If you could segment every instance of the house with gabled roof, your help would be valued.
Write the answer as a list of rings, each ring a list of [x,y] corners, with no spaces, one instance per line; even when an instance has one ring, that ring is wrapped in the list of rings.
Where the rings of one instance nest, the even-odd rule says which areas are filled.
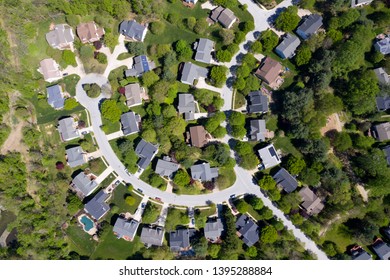
[[[218,219],[210,219],[210,220],[206,222],[204,229],[205,238],[209,241],[213,243],[219,241],[220,238],[224,229],[223,223],[222,222],[220,218],[216,218]]]
[[[47,98],[48,104],[52,107],[57,110],[62,109],[64,106],[65,99],[62,90],[62,88],[57,84],[58,85],[53,85],[46,88],[47,92]]]
[[[389,244],[385,243],[382,239],[378,238],[377,239],[372,246],[372,248],[377,255],[380,260],[390,260],[390,248]]]
[[[255,120],[251,120],[250,123],[249,139],[252,141],[265,141],[266,139],[271,137],[271,133],[266,129],[266,124],[265,120],[259,119]]]
[[[267,84],[272,88],[276,88],[280,85],[277,83],[281,80],[280,75],[281,74],[283,70],[283,66],[277,61],[269,57],[266,57],[261,63],[255,73],[256,76]]]
[[[196,50],[195,59],[197,61],[209,64],[212,60],[212,53],[214,49],[214,42],[211,40],[204,38],[200,38],[198,42],[195,43],[194,48]]]
[[[388,165],[390,166],[390,145],[387,145],[387,146],[383,148],[383,150],[385,154]]]
[[[291,58],[295,56],[295,52],[299,45],[300,45],[300,41],[298,37],[290,33],[287,33],[280,44],[275,48],[275,52],[283,59]]]
[[[179,100],[178,105],[178,110],[180,114],[184,114],[184,117],[186,121],[194,120],[195,119],[196,105],[194,97],[192,94],[184,93],[186,94],[179,94],[178,96]]]
[[[62,141],[69,141],[77,138],[81,136],[80,135],[77,124],[74,119],[73,117],[66,117],[58,121],[58,130]]]
[[[175,252],[184,251],[188,251],[190,247],[190,230],[188,229],[177,229],[179,230],[171,231],[169,234],[169,242],[170,250]]]
[[[282,168],[279,171],[273,175],[273,178],[278,186],[282,188],[286,193],[290,193],[294,191],[295,191],[298,186],[298,182],[297,181],[286,169]]]
[[[378,79],[379,83],[379,84],[384,85],[389,85],[390,83],[390,75],[381,67],[379,68],[374,69],[374,72]]]
[[[46,34],[46,39],[49,45],[54,48],[61,50],[67,49],[70,48],[74,41],[74,35],[72,29],[69,25],[65,24],[59,24],[54,26],[54,27],[51,31]]]
[[[143,94],[145,90],[141,87],[139,83],[135,83],[133,84],[129,84],[124,87],[124,94],[126,98],[126,104],[129,108],[135,106],[142,105],[142,99],[141,95]]]
[[[317,14],[312,14],[310,15],[304,19],[303,23],[299,25],[296,31],[297,34],[304,40],[306,40],[316,33],[320,28],[323,24],[323,19],[321,15]]]
[[[179,164],[172,162],[170,157],[166,156],[162,159],[158,159],[155,170],[155,173],[161,175],[159,176],[171,178],[175,172],[177,172],[180,166]]]
[[[131,111],[130,111],[121,115],[120,119],[121,125],[122,130],[124,135],[129,135],[140,132],[139,131],[139,124],[141,121],[141,119],[139,115]]]
[[[202,182],[212,181],[216,178],[217,178],[219,174],[218,173],[219,169],[217,168],[211,168],[209,163],[200,163],[202,164],[198,164],[191,166],[191,175],[192,179],[201,181]]]
[[[185,62],[182,68],[180,81],[185,84],[187,84],[193,86],[195,81],[199,79],[200,78],[206,78],[208,74],[208,69],[205,68],[194,64],[190,62]]]
[[[228,8],[224,8],[221,6],[219,6],[213,10],[210,15],[210,17],[214,22],[218,22],[224,27],[230,29],[232,26],[237,20],[237,18],[232,11]]]
[[[41,61],[40,62],[40,67],[38,68],[38,72],[42,74],[44,78],[45,81],[50,83],[58,80],[62,78],[62,75],[60,70],[59,65],[55,60],[51,58],[48,58]]]
[[[253,245],[259,241],[259,228],[257,224],[248,216],[244,214],[238,218],[236,222],[236,226],[237,234],[242,241],[249,247],[253,246]]]
[[[208,142],[208,134],[204,127],[200,125],[191,127],[190,128],[189,134],[192,146],[196,147],[201,148],[207,144]]]
[[[361,7],[365,5],[369,5],[372,1],[373,3],[373,0],[351,0],[351,7],[353,8],[357,7]]]
[[[372,131],[375,138],[379,141],[385,141],[390,140],[390,122],[386,122],[374,126],[373,131]]]
[[[353,260],[372,260],[372,256],[365,251],[361,246],[359,246],[357,245],[353,247],[350,252],[351,252],[352,261]]]
[[[134,20],[127,21],[125,20],[120,23],[119,29],[119,33],[120,33],[125,36],[126,41],[127,40],[138,41],[143,42],[145,38],[147,31],[147,26],[142,25],[138,23]]]
[[[303,202],[299,206],[309,215],[315,215],[321,212],[324,207],[324,205],[319,197],[316,196],[313,191],[310,190],[309,187],[304,187],[299,191],[299,195],[300,195]]]
[[[139,160],[137,164],[140,168],[144,170],[150,163],[158,151],[158,148],[152,144],[148,142],[143,139],[141,139],[141,140],[136,147],[135,152],[140,159]]]
[[[110,207],[107,203],[108,199],[110,198],[110,194],[107,193],[102,190],[101,190],[88,202],[86,203],[84,208],[85,212],[89,213],[96,221],[100,220],[105,214],[107,214],[110,209]]]
[[[113,231],[115,235],[116,235],[118,239],[123,239],[127,241],[133,241],[134,238],[137,232],[139,226],[139,222],[133,219],[129,220],[119,217],[116,221],[114,225]]]
[[[98,183],[95,181],[95,177],[85,173],[86,172],[81,172],[76,176],[74,177],[71,183],[71,186],[81,198],[87,197],[89,195],[98,187]]]
[[[280,157],[279,156],[276,151],[275,146],[274,148],[273,144],[271,144],[259,150],[258,151],[260,157],[262,161],[262,167],[265,169],[271,168],[281,163]]]
[[[164,228],[160,227],[157,227],[153,228],[149,226],[143,226],[142,230],[140,238],[141,238],[141,242],[145,244],[146,247],[157,246],[162,246],[164,236],[165,232]]]
[[[265,94],[264,96],[261,91],[253,91],[248,94],[249,99],[248,106],[248,112],[251,113],[267,113],[269,109],[268,104],[268,98]]]
[[[100,40],[104,35],[105,33],[104,29],[101,27],[97,27],[96,23],[93,21],[90,22],[78,24],[76,29],[77,33],[78,36],[83,44],[88,43],[93,43]]]
[[[84,164],[87,162],[86,158],[86,154],[80,146],[75,146],[77,147],[74,147],[66,149],[66,159],[69,166],[73,168]]]
[[[382,38],[377,40],[374,44],[374,46],[375,50],[385,55],[390,54],[390,34],[388,34],[382,37]]]
[[[125,71],[125,76],[128,77],[139,77],[143,75],[141,74],[148,72],[152,70],[156,67],[154,62],[149,60],[146,55],[138,55],[140,56],[135,56],[133,59],[133,63],[132,68]]]
[[[376,104],[378,111],[385,111],[389,109],[390,109],[390,97],[388,96],[379,96],[377,97],[376,98]]]

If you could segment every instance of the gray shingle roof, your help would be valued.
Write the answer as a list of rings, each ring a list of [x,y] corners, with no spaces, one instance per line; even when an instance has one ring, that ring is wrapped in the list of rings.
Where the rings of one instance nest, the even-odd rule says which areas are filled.
[[[264,166],[264,169],[271,168],[279,164],[280,164],[281,161],[278,154],[277,153],[275,148],[274,148],[273,144],[271,144],[259,150],[258,151],[260,157],[262,161],[262,165]]]
[[[381,260],[390,260],[390,246],[386,243],[381,240],[377,240],[373,245],[372,247],[375,252]]]
[[[159,159],[156,166],[155,173],[159,174],[160,176],[171,177],[173,173],[177,171],[179,168],[179,164],[168,161],[163,160]]]
[[[387,146],[383,148],[383,149],[385,153],[386,159],[389,166],[390,164],[390,145]],[[389,237],[390,239],[390,236]]]
[[[130,107],[142,104],[141,92],[142,92],[140,85],[137,83],[133,83],[135,84],[129,84],[125,86],[125,91],[126,103],[128,107]]]
[[[351,253],[352,253],[352,260],[372,260],[371,254],[370,256],[365,250],[360,247],[358,249],[354,249]]]
[[[84,154],[85,154],[81,147],[79,146],[75,146],[77,147],[70,148],[66,150],[67,160],[69,166],[73,168],[84,164],[86,161]]]
[[[139,222],[133,219],[129,221],[125,219],[121,218],[118,218],[115,223],[113,230],[114,234],[119,238],[123,238],[130,241],[133,239],[137,231],[139,224]]]
[[[194,180],[199,180],[203,182],[210,181],[214,180],[213,179],[218,177],[218,168],[210,168],[210,164],[208,163],[201,163],[203,164],[199,164],[191,166],[191,175]]]
[[[249,113],[264,113],[268,112],[269,108],[268,107],[268,98],[267,96],[262,94],[261,91],[253,91],[255,92],[250,92],[248,96],[249,96],[249,102],[248,109]]]
[[[195,60],[198,61],[205,63],[211,63],[212,57],[211,53],[212,53],[214,46],[214,42],[208,39],[202,38],[200,38],[198,43],[196,43],[196,51]]]
[[[199,79],[201,77],[205,78],[208,74],[208,70],[206,68],[202,67],[201,67],[190,62],[186,62],[183,67],[181,75],[181,82],[186,84],[193,85],[195,80]]]
[[[386,96],[380,96],[376,98],[376,102],[377,108],[379,111],[384,111],[390,109],[390,97]]]
[[[310,215],[315,214],[319,214],[317,213],[321,212],[324,207],[324,204],[322,203],[320,198],[315,195],[313,191],[311,191],[308,187],[304,187],[298,192],[301,197],[303,201],[300,206],[307,211],[306,212]]]
[[[55,109],[62,109],[64,106],[64,102],[65,100],[63,96],[61,87],[58,85],[52,85],[54,86],[47,87],[48,102],[50,106],[51,106]]]
[[[180,94],[178,95],[179,99],[178,108],[179,113],[185,113],[185,119],[188,120],[193,120],[194,118],[194,114],[196,110],[196,106],[194,98],[192,94]]]
[[[237,19],[234,14],[230,9],[226,8],[219,14],[218,18],[218,22],[220,22],[220,24],[226,28],[230,28],[232,25]]]
[[[138,124],[140,120],[139,116],[135,114],[136,113],[129,111],[131,112],[127,112],[121,115],[121,119],[120,119],[122,126],[122,130],[124,134],[124,135],[128,135],[139,132],[139,128]]]
[[[374,71],[378,79],[380,84],[385,84],[383,85],[390,84],[390,77],[383,68],[375,68]]]
[[[141,242],[147,245],[148,246],[153,246],[151,245],[158,246],[162,246],[163,240],[164,235],[165,231],[163,228],[159,227],[155,228],[151,228],[147,226],[146,226],[142,228],[141,237],[140,235],[141,241]]]
[[[108,212],[110,208],[106,201],[109,197],[109,194],[105,193],[102,189],[87,203],[86,202],[84,210],[90,214],[94,219],[98,220],[102,217]]]
[[[242,215],[237,219],[236,224],[236,228],[242,237],[243,242],[249,247],[254,245],[259,239],[259,228],[255,222],[246,215]]]
[[[74,119],[71,117],[67,117],[69,118],[64,118],[58,121],[58,129],[62,140],[65,141],[71,140],[79,137],[80,136],[79,133],[78,129],[76,127]]]
[[[284,59],[287,58],[292,58],[295,54],[296,48],[300,45],[300,41],[298,37],[289,33],[284,37],[284,38],[280,44],[276,47],[275,51],[280,57]]]
[[[147,31],[147,27],[142,25],[138,23],[134,20],[129,20],[131,21],[122,21],[119,28],[120,33],[131,39],[139,41],[143,41]]]
[[[310,14],[298,28],[297,30],[297,34],[303,39],[307,39],[308,38],[317,32],[319,28],[323,25],[323,17],[318,14]]]
[[[73,43],[74,39],[74,35],[72,30],[70,26],[66,24],[58,24],[60,25],[55,25],[54,29],[47,33],[46,35],[46,39],[49,45],[53,47],[54,48],[63,48]]]
[[[134,57],[134,62],[132,68],[125,71],[126,78],[127,77],[133,76],[131,77],[139,76],[146,72],[148,72],[155,68],[155,66],[154,62],[148,60],[147,56],[145,55],[142,55]]]
[[[298,187],[298,183],[296,180],[286,169],[282,168],[273,176],[273,178],[276,182],[277,184],[283,188],[285,192],[290,193],[294,191]]]
[[[257,120],[251,120],[250,123],[250,139],[254,141],[265,141],[265,137],[266,133],[267,133],[265,120],[261,120],[259,119]]]
[[[221,221],[222,220],[218,218],[215,220],[206,222],[204,229],[204,233],[206,238],[212,241],[216,241],[221,235],[223,230],[224,230],[223,225]]]
[[[190,245],[190,240],[189,242],[190,236],[190,234],[188,229],[178,229],[180,230],[172,231],[170,232],[169,237],[170,249],[173,251],[179,251],[185,249],[187,249]]]
[[[87,176],[84,172],[80,172],[72,181],[72,184],[78,193],[81,193],[83,197],[85,197],[92,193],[97,187],[98,185],[96,181],[95,180],[91,180],[89,176]]]
[[[375,126],[374,127],[374,131],[375,137],[376,137],[378,141],[385,141],[390,139],[390,122],[386,122],[384,123],[379,124]]]
[[[138,166],[143,169],[144,169],[148,166],[158,150],[158,148],[150,143],[145,141],[146,140],[141,139],[141,140],[138,144],[135,150],[136,153],[140,158],[138,162]]]
[[[380,52],[385,55],[390,54],[390,37],[388,34],[387,37],[383,39],[377,41],[374,45],[375,50],[379,51]]]

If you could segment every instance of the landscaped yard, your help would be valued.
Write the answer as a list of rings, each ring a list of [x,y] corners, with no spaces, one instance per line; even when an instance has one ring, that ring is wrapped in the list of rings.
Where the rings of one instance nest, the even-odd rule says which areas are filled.
[[[167,187],[167,181],[153,171],[150,165],[143,171],[143,172],[140,177],[140,179],[149,184],[163,191],[165,191]]]
[[[97,245],[97,243],[96,242],[92,240],[92,236],[86,233],[75,219],[70,224],[68,228],[66,229],[66,233],[68,238],[71,250],[72,250],[78,253],[79,255],[84,256],[90,256],[94,251]]]
[[[201,209],[203,210],[197,209],[195,211],[195,225],[197,229],[204,228],[206,222],[208,217],[215,214],[216,212],[216,206],[214,205],[213,204],[210,208],[206,209]]]
[[[103,181],[100,185],[101,187],[105,188],[111,184],[116,177],[113,173],[112,173],[108,175]]]
[[[285,153],[287,154],[291,154],[298,158],[301,158],[302,156],[302,155],[294,146],[291,142],[290,138],[286,137],[278,136],[276,136],[273,141],[274,145],[277,150],[280,149]]]
[[[132,141],[134,141],[138,136],[138,134],[134,134],[129,136],[128,136],[117,139],[112,140],[111,139],[110,144],[113,150],[117,156],[126,167],[129,171],[129,172],[134,174],[138,170],[138,166],[136,164],[138,157],[133,150],[126,150],[126,153],[122,153],[118,147],[118,143],[120,143],[120,141],[125,141],[125,139]]]
[[[233,169],[221,167],[220,169],[219,167],[219,176],[217,179],[217,184],[219,189],[222,190],[230,187],[235,183],[236,179],[236,175]]]
[[[117,213],[124,213],[129,212],[133,214],[134,214],[140,203],[142,199],[143,198],[139,196],[133,192],[129,192],[127,187],[125,185],[121,184],[114,190],[110,203],[111,203],[119,207],[119,212]],[[133,197],[134,201],[133,205],[130,205],[125,201],[126,197]]]
[[[89,166],[90,169],[92,173],[98,176],[108,167],[106,166],[101,158],[97,158],[88,162]]]
[[[119,131],[121,127],[119,121],[115,123],[112,122],[104,118],[102,118],[102,122],[103,126],[102,129],[106,134],[110,134]]]

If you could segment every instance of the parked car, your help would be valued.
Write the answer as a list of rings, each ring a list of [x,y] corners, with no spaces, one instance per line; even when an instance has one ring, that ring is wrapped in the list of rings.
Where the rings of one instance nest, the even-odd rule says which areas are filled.
[[[144,209],[146,205],[147,204],[143,203],[141,205],[141,209]]]
[[[88,134],[88,131],[85,131],[81,132],[82,135],[84,135]]]
[[[157,197],[155,197],[155,201],[156,200],[161,202],[162,201],[161,198]]]
[[[235,214],[239,212],[237,210],[233,205],[231,209],[232,209],[232,210]]]
[[[143,193],[143,190],[139,188],[136,190],[139,191],[141,193]]]
[[[191,224],[194,225],[195,225],[195,219],[193,217],[191,220]]]
[[[231,199],[235,198],[235,194],[233,194],[231,195],[230,196]]]
[[[117,180],[115,183],[116,186],[120,184],[120,180]]]

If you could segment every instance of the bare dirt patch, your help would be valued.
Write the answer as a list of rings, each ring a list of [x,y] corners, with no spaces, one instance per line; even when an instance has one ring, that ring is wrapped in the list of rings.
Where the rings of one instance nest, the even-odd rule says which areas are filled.
[[[326,125],[320,130],[321,134],[322,135],[324,136],[328,131],[335,130],[341,133],[344,123],[340,121],[340,119],[338,113],[331,114],[333,115],[328,116]]]
[[[368,201],[368,196],[369,190],[366,190],[362,185],[358,184],[356,184],[356,187],[359,193],[362,197],[363,201],[366,202]]]

